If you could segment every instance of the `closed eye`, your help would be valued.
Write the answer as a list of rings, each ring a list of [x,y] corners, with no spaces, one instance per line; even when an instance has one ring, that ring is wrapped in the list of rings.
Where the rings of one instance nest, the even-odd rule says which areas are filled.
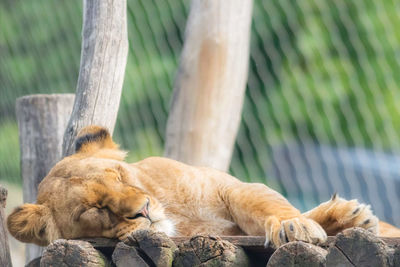
[[[137,214],[133,216],[125,217],[126,219],[130,220],[134,220],[139,218],[142,217],[144,218],[145,216],[141,213],[137,213]]]

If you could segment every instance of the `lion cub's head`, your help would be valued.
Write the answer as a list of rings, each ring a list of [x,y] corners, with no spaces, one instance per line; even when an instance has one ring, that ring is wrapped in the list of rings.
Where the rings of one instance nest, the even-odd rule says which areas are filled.
[[[165,218],[164,211],[160,203],[150,195],[141,189],[140,182],[134,177],[137,171],[133,166],[123,162],[125,155],[112,140],[108,131],[102,127],[90,126],[83,129],[79,134],[76,140],[76,153],[58,162],[39,185],[37,204],[25,204],[15,209],[9,216],[7,220],[8,229],[13,236],[20,241],[44,245],[58,238],[102,237],[117,238],[123,239],[134,230],[151,228],[171,234],[172,228],[171,223]]]

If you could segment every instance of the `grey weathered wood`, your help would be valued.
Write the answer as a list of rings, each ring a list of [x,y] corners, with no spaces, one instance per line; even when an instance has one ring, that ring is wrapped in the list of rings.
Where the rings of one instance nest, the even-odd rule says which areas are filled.
[[[390,266],[390,258],[392,255],[392,249],[389,248],[386,243],[372,233],[362,228],[351,228],[345,230],[337,235],[335,241],[330,245],[326,259],[326,266],[383,266],[381,267]]]
[[[267,267],[280,266],[295,267],[314,267],[325,266],[326,261],[326,257],[327,251],[317,246],[300,241],[296,241],[285,244],[277,249],[272,255],[268,262]]]
[[[210,0],[193,0],[186,28],[184,45],[178,72],[175,80],[174,91],[167,126],[165,156],[193,165],[209,166],[226,171],[229,165],[237,132],[239,125],[248,72],[249,49],[252,6],[252,0],[245,1],[241,0],[220,1]]]
[[[116,246],[114,251],[112,255],[112,260],[116,267],[128,267],[132,266],[139,267],[149,267],[149,265],[140,255],[140,254],[136,248],[123,243],[124,242],[119,242]]]
[[[171,267],[177,247],[173,241],[164,233],[160,232],[156,232],[145,230],[140,230],[135,232],[128,236],[128,241],[125,243],[134,247],[143,254],[146,255],[141,257],[146,260],[150,266],[154,265],[160,267]]]
[[[270,248],[264,248],[265,236],[231,236],[211,237],[207,236],[185,237],[167,237],[163,234],[145,231],[140,231],[129,237],[125,244],[116,239],[94,238],[86,239],[93,247],[103,251],[111,251],[115,248],[113,256],[113,260],[116,266],[152,266],[170,263],[172,251],[175,251],[174,266],[193,266],[197,264],[216,264],[216,266],[229,266],[236,265],[245,266],[250,262],[250,266],[265,266],[270,258],[269,266],[318,266],[344,264],[344,266],[352,266],[348,259],[352,260],[358,266],[365,266],[369,263],[379,266],[400,266],[400,238],[379,238],[362,229],[349,229],[335,237],[331,237],[323,244],[316,246],[302,242],[292,242],[280,247],[271,258],[274,251]],[[176,252],[171,240],[181,249]],[[327,258],[327,248],[330,254]],[[336,250],[339,245],[340,251]],[[343,256],[344,251],[347,257]],[[368,262],[365,258],[369,257]]]
[[[37,257],[39,258],[36,258],[32,260],[24,266],[27,267],[40,267],[40,265],[41,257]]]
[[[257,250],[267,250],[271,248],[264,248],[265,236],[220,236],[220,238],[229,242],[237,246],[245,247],[246,249]],[[115,247],[119,240],[115,239],[101,238],[85,238],[85,240],[93,244],[94,247],[102,248],[106,248]],[[400,238],[396,237],[378,237],[390,247],[400,247]],[[174,241],[176,245],[190,240],[190,237],[184,236],[179,236],[175,237],[170,237],[170,239]],[[336,238],[335,236],[329,236],[326,242],[320,246],[327,247],[334,242],[335,242]]]
[[[106,127],[112,134],[115,124],[121,95],[128,52],[128,46],[126,12],[126,0],[85,0],[83,21],[81,57],[79,76],[76,91],[76,97],[71,117],[64,135],[63,146],[63,156],[72,154],[74,150],[73,146],[74,140],[79,130],[88,125],[94,124]]]
[[[32,203],[36,201],[37,191],[38,185],[57,161],[61,160],[61,148],[63,135],[71,112],[74,99],[74,94],[55,94],[53,95],[35,95],[25,96],[17,99],[16,104],[16,113],[19,129],[19,135],[21,162],[21,171],[23,183],[23,201]],[[29,244],[26,250],[26,263],[34,258],[39,257],[43,249],[37,246]]]
[[[243,267],[250,266],[250,260],[247,255],[241,247],[236,246],[229,242],[216,237],[199,235],[192,238],[188,241],[180,244],[179,249],[174,260],[174,266],[178,267],[191,266],[237,266]]]
[[[6,225],[5,222],[6,218],[5,211],[7,195],[7,190],[3,187],[0,184],[0,266],[9,267],[13,266],[12,265],[11,261],[9,245],[8,240],[8,233],[6,229]]]
[[[107,259],[101,252],[93,248],[91,244],[87,242],[78,240],[71,240],[59,239],[47,246],[43,253],[40,263],[40,267],[63,266],[102,267],[107,266],[111,266],[110,262]]]

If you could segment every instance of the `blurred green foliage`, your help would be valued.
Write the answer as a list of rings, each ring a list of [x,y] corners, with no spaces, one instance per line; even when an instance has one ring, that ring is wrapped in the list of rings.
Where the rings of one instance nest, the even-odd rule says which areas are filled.
[[[269,1],[255,0],[253,21],[249,80],[242,121],[230,171],[235,175],[248,180],[265,182],[265,165],[269,149],[280,144],[300,141],[322,143],[340,146],[360,146],[383,150],[400,150],[399,134],[400,120],[398,103],[400,96],[399,56],[400,46],[400,10],[395,1],[383,0],[379,1],[367,0],[354,1],[280,0]],[[0,4],[0,141],[0,178],[19,183],[18,134],[14,112],[15,99],[23,95],[41,93],[61,93],[74,92],[79,69],[82,2],[77,0],[63,1],[39,0],[32,1],[12,0],[2,0]],[[147,156],[162,154],[167,113],[179,56],[182,47],[185,24],[189,7],[189,0],[158,1],[154,0],[128,0],[128,20],[130,47],[123,93],[115,134],[122,147],[131,151],[128,160],[138,160]]]

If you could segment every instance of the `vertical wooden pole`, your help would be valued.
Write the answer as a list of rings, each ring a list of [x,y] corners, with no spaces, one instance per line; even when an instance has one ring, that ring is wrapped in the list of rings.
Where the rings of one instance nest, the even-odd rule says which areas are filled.
[[[252,6],[252,0],[232,0],[228,1],[218,0],[193,0],[186,29],[184,46],[180,61],[179,69],[176,77],[173,96],[167,126],[165,156],[195,165],[209,166],[226,171],[229,165],[235,140],[241,117],[241,113],[248,72],[249,49]]]
[[[126,0],[84,0],[81,58],[80,68],[75,101],[72,113],[64,135],[63,146],[63,156],[71,155],[74,151],[73,145],[75,137],[81,128],[93,124],[104,126],[112,133],[114,128],[118,112],[128,52],[128,45],[126,11]]]
[[[3,187],[0,184],[0,266],[8,267],[12,267],[10,252],[8,240],[8,233],[6,229],[6,225],[5,222],[6,218],[5,211],[7,195],[7,190]]]
[[[72,110],[74,98],[74,94],[57,94],[53,95],[35,95],[25,96],[17,99],[16,104],[16,113],[18,122],[21,160],[21,171],[23,182],[23,201],[32,203],[36,202],[37,191],[38,185],[47,174],[52,167],[61,159],[62,147],[62,141],[65,129]],[[26,263],[34,258],[40,256],[42,252],[42,248],[32,244],[28,244],[26,250]]]

